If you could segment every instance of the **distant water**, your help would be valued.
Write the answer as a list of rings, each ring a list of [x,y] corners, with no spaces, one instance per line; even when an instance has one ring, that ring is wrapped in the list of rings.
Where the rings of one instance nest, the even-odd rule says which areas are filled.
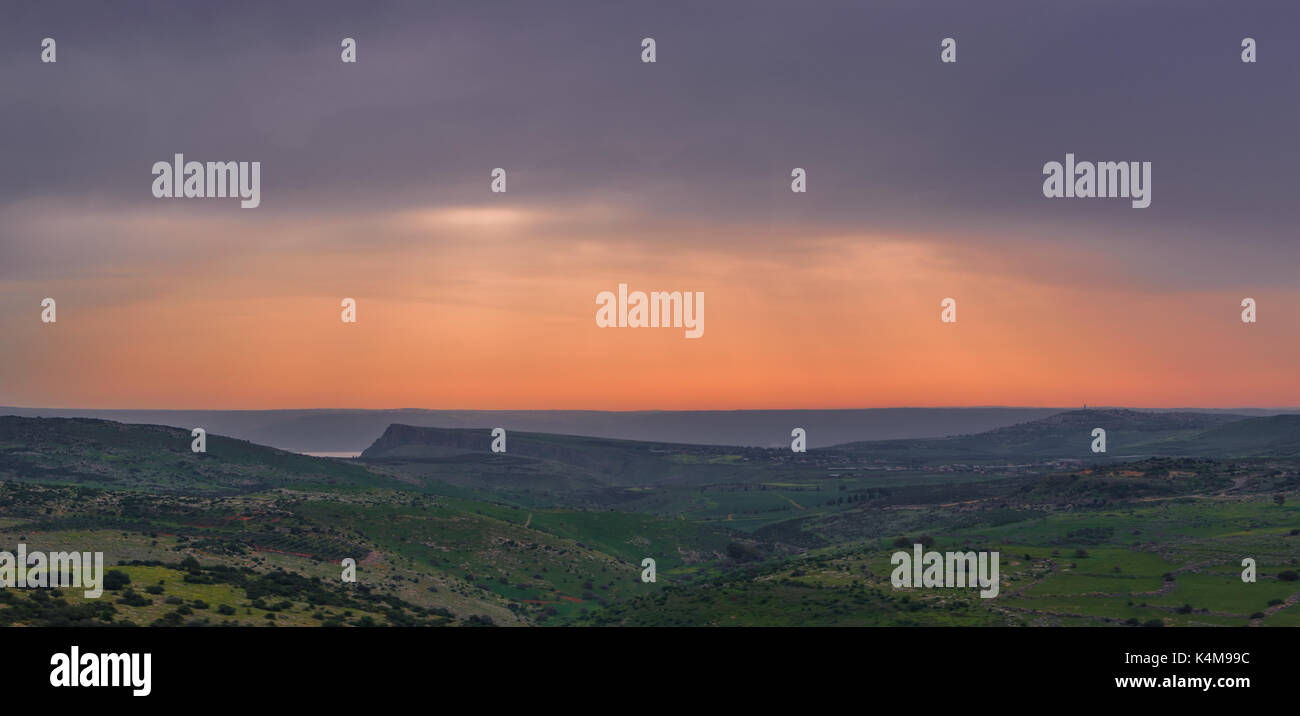
[[[334,458],[354,458],[359,457],[360,452],[356,451],[306,451],[301,454],[317,457]]]

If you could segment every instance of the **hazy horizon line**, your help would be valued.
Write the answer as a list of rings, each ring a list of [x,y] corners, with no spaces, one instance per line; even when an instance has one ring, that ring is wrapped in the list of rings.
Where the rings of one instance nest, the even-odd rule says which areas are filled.
[[[845,408],[841,407],[814,408],[798,407],[742,408],[639,408],[617,410],[586,408],[480,408],[466,407],[444,408],[409,407],[358,408],[352,407],[305,408],[291,407],[263,408],[214,408],[196,407],[174,408],[136,407],[73,407],[0,405],[0,410],[113,411],[185,412],[203,411],[214,412],[408,412],[415,411],[438,412],[581,412],[614,414],[625,413],[785,412],[807,411],[826,412],[848,412],[872,410],[943,410],[1008,409],[1058,410],[1109,409],[1172,411],[1207,411],[1230,412],[1236,410],[1255,410],[1300,411],[1300,406],[1278,406],[1240,405],[1229,407],[1187,406],[1144,406],[1099,404],[1091,406],[1027,405],[998,404],[994,405],[946,405],[940,406],[904,405]]]

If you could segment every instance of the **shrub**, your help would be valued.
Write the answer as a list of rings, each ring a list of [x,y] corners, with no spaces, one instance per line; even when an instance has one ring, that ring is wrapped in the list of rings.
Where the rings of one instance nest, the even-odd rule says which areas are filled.
[[[103,580],[105,589],[114,591],[122,589],[131,583],[131,579],[126,573],[119,570],[109,570],[105,575]]]
[[[153,604],[152,600],[140,595],[132,590],[128,589],[123,592],[123,596],[118,601],[118,603],[134,607],[149,606]]]

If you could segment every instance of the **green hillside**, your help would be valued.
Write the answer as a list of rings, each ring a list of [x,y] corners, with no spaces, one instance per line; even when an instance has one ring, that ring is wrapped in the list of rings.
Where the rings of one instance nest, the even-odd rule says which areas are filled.
[[[1300,415],[1288,414],[1236,421],[1200,432],[1191,437],[1159,446],[1163,453],[1170,454],[1227,457],[1289,457],[1300,456]]]
[[[1052,459],[1128,459],[1145,456],[1192,456],[1223,457],[1295,455],[1300,449],[1300,416],[1289,415],[1255,418],[1226,414],[1175,412],[1159,413],[1117,409],[1072,411],[975,435],[937,439],[881,441],[852,443],[830,448],[854,455],[922,462]],[[1107,453],[1099,454],[1091,451],[1094,428],[1106,430]]]
[[[314,487],[374,487],[399,485],[396,481],[347,463],[300,455],[211,434],[206,435],[206,453],[192,453],[190,432],[164,426],[130,425],[95,419],[27,418],[0,415],[0,479],[67,485],[81,485],[162,492],[242,493],[291,486],[302,489]]]
[[[92,420],[0,418],[0,549],[98,551],[131,581],[100,601],[71,590],[0,590],[0,623],[16,625],[280,625],[303,626],[770,625],[1292,625],[1300,594],[1300,459],[1292,453],[1298,416],[1238,420],[1231,416],[1082,411],[979,435],[939,440],[863,443],[811,451],[678,445],[510,432],[507,454],[492,454],[489,430],[438,430],[393,426],[358,460],[315,459],[209,434],[207,454],[193,454],[186,430]],[[890,553],[915,544],[1004,554],[1000,597],[985,601],[968,590],[894,589],[888,578]],[[1059,458],[1054,447],[1105,419],[1113,447],[1212,452],[1212,456]],[[1243,555],[1259,561],[1257,582],[1239,579]],[[657,582],[641,581],[642,559],[656,561]],[[343,560],[356,560],[356,582],[344,581]]]

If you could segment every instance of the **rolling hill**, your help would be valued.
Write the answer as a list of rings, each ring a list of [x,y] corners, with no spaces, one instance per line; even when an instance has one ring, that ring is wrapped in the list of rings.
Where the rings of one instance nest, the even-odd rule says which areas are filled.
[[[939,439],[859,442],[832,447],[853,455],[921,461],[960,460],[1128,459],[1151,456],[1217,457],[1294,456],[1300,448],[1300,415],[1281,415],[1253,418],[1235,414],[1180,412],[1149,412],[1119,409],[1071,411],[978,434]],[[1093,428],[1106,429],[1107,449],[1105,455],[1091,452]]]
[[[104,420],[72,418],[29,418],[5,416],[0,417],[0,479],[64,485],[85,485],[105,488],[147,490],[157,492],[204,492],[234,494],[288,486],[378,487],[399,485],[395,480],[343,462],[310,457],[211,434],[206,435],[206,453],[192,453],[190,431],[164,426],[122,424]]]
[[[767,454],[771,450],[645,442],[523,432],[508,432],[506,453],[491,453],[491,429],[451,429],[392,425],[358,459],[366,464],[399,467],[405,474],[460,485],[496,490],[504,487],[554,491],[699,484],[738,480],[740,472],[757,472],[751,467],[737,461],[744,454]]]

